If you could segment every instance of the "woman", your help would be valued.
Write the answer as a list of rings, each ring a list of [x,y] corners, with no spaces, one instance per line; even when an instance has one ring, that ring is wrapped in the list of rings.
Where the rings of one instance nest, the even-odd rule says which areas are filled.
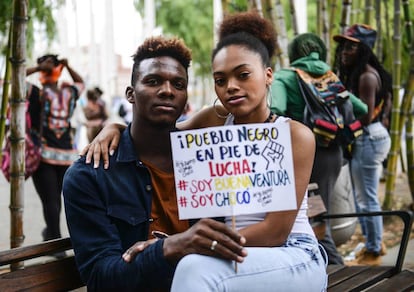
[[[100,131],[103,127],[105,123],[108,118],[107,110],[106,109],[106,105],[104,101],[101,97],[103,93],[99,87],[92,88],[87,91],[87,103],[83,110],[84,110],[84,115],[87,120],[86,124],[88,141],[91,142],[93,139]]]
[[[238,230],[246,239],[248,254],[243,263],[238,266],[237,274],[231,262],[212,257],[197,255],[187,255],[178,263],[173,282],[171,291],[185,291],[189,289],[199,291],[274,291],[275,287],[283,291],[322,291],[327,287],[326,264],[306,215],[307,205],[307,190],[313,162],[315,147],[314,136],[308,128],[300,123],[283,117],[278,117],[270,111],[267,101],[267,96],[273,77],[270,61],[274,52],[276,35],[270,22],[261,17],[256,13],[241,13],[225,18],[221,25],[219,34],[220,40],[213,52],[212,59],[213,76],[217,95],[225,108],[210,107],[196,114],[178,127],[184,129],[236,124],[257,123],[289,123],[290,127],[295,179],[296,198],[298,205],[296,210],[258,214],[249,217],[237,216]],[[104,153],[106,145],[97,145],[96,150],[101,147]],[[224,112],[229,112],[228,116],[223,116]]]
[[[381,211],[378,195],[378,188],[380,176],[381,166],[389,151],[391,143],[388,132],[381,122],[383,118],[381,114],[389,101],[391,82],[391,77],[380,64],[372,50],[376,39],[376,31],[369,26],[356,24],[352,26],[342,35],[335,35],[333,39],[339,43],[335,59],[340,78],[347,88],[368,105],[368,113],[361,120],[364,126],[363,134],[354,142],[351,165],[351,171],[357,208],[359,212]],[[381,255],[386,254],[382,242],[383,225],[381,217],[367,217],[360,219],[363,234],[366,240],[364,249],[351,264],[364,265],[381,265]]]
[[[37,66],[28,68],[27,75],[38,72],[40,82],[42,85],[40,99],[35,107],[39,109],[39,114],[42,150],[42,160],[38,168],[32,177],[35,188],[41,200],[43,208],[43,213],[47,227],[42,232],[43,240],[48,240],[61,237],[60,226],[61,197],[63,177],[66,170],[78,156],[77,152],[73,147],[71,133],[70,119],[73,113],[77,101],[84,88],[83,80],[78,73],[69,66],[67,59],[63,59],[59,60],[56,55],[47,54],[37,59]],[[58,87],[58,83],[61,73],[65,67],[74,81],[74,84],[63,83]],[[30,108],[36,105],[31,103]]]

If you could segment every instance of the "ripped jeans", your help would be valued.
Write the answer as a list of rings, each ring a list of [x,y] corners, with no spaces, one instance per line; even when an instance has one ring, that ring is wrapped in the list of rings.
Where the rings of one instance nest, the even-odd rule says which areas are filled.
[[[295,233],[289,236],[285,244],[279,247],[247,247],[248,254],[243,263],[237,265],[237,274],[234,262],[217,258],[195,254],[185,256],[178,264],[175,272],[171,291],[203,291],[207,292],[218,291],[262,291],[325,291],[327,286],[327,276],[326,272],[327,260],[326,252],[313,236]]]

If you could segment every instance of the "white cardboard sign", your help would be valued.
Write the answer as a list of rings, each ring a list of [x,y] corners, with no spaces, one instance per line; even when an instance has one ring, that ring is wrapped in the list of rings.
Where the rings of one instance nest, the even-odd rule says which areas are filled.
[[[195,130],[181,131],[171,133],[171,138],[177,199],[180,219],[227,216],[297,209],[296,201],[295,186],[289,122],[273,123],[250,124],[214,127]]]

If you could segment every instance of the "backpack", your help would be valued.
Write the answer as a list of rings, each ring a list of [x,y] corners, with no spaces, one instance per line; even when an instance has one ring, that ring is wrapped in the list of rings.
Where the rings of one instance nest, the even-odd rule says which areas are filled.
[[[27,87],[27,97],[25,103],[26,107],[25,116],[26,120],[25,143],[25,177],[26,181],[38,168],[41,160],[41,144],[40,140],[42,135],[32,128],[32,122],[31,117],[29,111],[30,102],[29,101],[29,96],[32,94],[39,94],[39,89],[36,87],[29,84]],[[11,160],[10,147],[11,149],[10,133],[7,133],[6,138],[6,142],[3,149],[1,164],[1,169],[7,181],[10,181],[10,172]],[[10,112],[8,112],[8,118],[10,118]]]
[[[292,68],[296,73],[300,90],[306,105],[304,111],[303,123],[309,127],[315,135],[317,146],[324,147],[328,147],[332,145],[349,146],[358,136],[362,134],[362,124],[355,117],[353,113],[353,107],[349,97],[349,93],[336,75],[330,70],[320,76],[313,76],[302,70],[297,68]]]

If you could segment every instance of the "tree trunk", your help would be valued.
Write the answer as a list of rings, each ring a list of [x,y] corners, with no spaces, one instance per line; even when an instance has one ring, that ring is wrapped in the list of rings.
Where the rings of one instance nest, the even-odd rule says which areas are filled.
[[[401,116],[399,109],[399,95],[401,68],[401,21],[400,0],[394,0],[394,18],[393,55],[393,69],[392,73],[393,81],[393,103],[392,108],[391,131],[391,149],[389,155],[388,155],[386,179],[385,194],[383,205],[383,209],[388,210],[392,208],[392,200],[394,193],[397,163],[400,150],[401,130],[404,123],[404,114],[401,110]]]
[[[343,34],[348,26],[349,26],[350,17],[352,5],[352,0],[343,0],[342,5],[342,11],[340,25],[340,34]]]
[[[286,26],[283,6],[281,0],[276,0],[274,6],[270,6],[269,16],[275,28],[277,34],[276,55],[277,60],[275,68],[276,71],[281,68],[288,66],[289,62],[287,51],[288,46],[288,42]]]
[[[374,10],[373,1],[371,0],[366,0],[365,2],[364,11],[365,9],[364,18],[364,23],[368,25],[372,25],[371,21],[374,17]]]
[[[291,20],[292,28],[294,36],[296,36],[299,34],[298,31],[298,22],[297,15],[296,11],[295,2],[294,0],[290,0],[289,2],[290,8]]]
[[[381,18],[382,20],[382,13],[381,0],[376,0],[375,3],[375,9],[376,11],[375,16],[375,20],[377,28],[377,38],[375,48],[375,52],[378,59],[381,60],[383,59],[383,36],[384,36],[383,32]]]
[[[10,25],[8,37],[8,42],[6,56],[6,65],[4,79],[3,84],[3,88],[1,106],[0,115],[1,113],[0,122],[0,143],[3,143],[5,136],[6,121],[6,117],[8,105],[9,92],[10,86],[11,71],[9,59],[10,59],[11,47],[12,27],[11,23]],[[0,152],[0,161],[2,161],[2,152]]]
[[[23,227],[24,191],[24,186],[25,178],[24,174],[25,166],[24,152],[25,148],[24,140],[25,134],[25,113],[26,109],[25,104],[25,79],[26,75],[25,70],[26,42],[27,12],[28,0],[14,0],[13,25],[11,57],[10,61],[12,65],[12,86],[10,102],[11,113],[10,128],[11,155],[10,178],[10,192],[11,198],[10,202],[11,218],[11,225],[10,244],[12,248],[21,246],[24,240]]]
[[[330,1],[329,18],[329,32],[330,40],[331,40],[333,35],[337,28],[336,14],[338,9],[337,9],[338,4],[337,1],[339,0],[332,0]],[[330,51],[329,49],[328,52]]]

